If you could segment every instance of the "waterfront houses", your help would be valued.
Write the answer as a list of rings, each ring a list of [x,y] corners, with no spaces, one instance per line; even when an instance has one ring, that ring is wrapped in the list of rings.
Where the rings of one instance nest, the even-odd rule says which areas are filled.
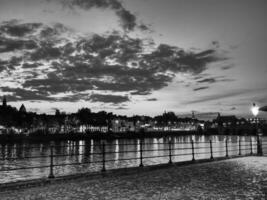
[[[213,134],[234,134],[251,133],[257,124],[257,128],[266,129],[266,121],[256,118],[246,119],[242,118],[240,119],[235,116],[222,116],[219,114],[212,122],[199,120],[194,117],[180,118],[173,112],[165,112],[161,115],[153,117],[147,116],[137,116],[137,115],[130,117],[117,115],[103,111],[97,113],[91,112],[90,108],[82,108],[76,113],[67,114],[58,110],[56,110],[55,114],[38,114],[26,111],[26,106],[22,104],[19,110],[9,105],[5,97],[1,106],[0,104],[0,134],[22,134],[27,135],[36,133],[45,134],[58,134],[79,133],[88,134],[97,132],[102,133],[107,133],[111,132],[115,133],[142,132],[163,132],[186,131],[196,131],[200,132],[213,130]]]

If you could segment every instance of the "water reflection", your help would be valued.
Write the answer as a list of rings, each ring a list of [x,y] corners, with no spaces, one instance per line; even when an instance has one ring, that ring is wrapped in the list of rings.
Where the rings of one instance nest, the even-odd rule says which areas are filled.
[[[241,150],[242,154],[250,154],[252,145],[252,151],[256,153],[256,138],[243,136],[221,136],[216,135],[210,136],[205,136],[193,135],[191,136],[163,137],[164,138],[148,138],[143,140],[137,139],[99,140],[62,141],[52,143],[55,156],[54,159],[54,164],[57,165],[65,164],[65,166],[55,166],[55,176],[77,173],[100,171],[102,167],[102,144],[105,143],[105,150],[106,168],[110,169],[128,167],[139,166],[140,162],[140,144],[142,141],[143,161],[143,165],[151,165],[169,162],[169,140],[171,143],[172,162],[176,162],[192,160],[192,145],[191,141],[194,141],[195,155],[195,159],[201,159],[210,158],[211,154],[210,147],[210,140],[212,140],[213,157],[222,157],[227,155],[238,155],[239,151],[239,141],[241,141],[242,146]],[[0,144],[0,174],[1,177],[0,182],[6,182],[36,178],[47,177],[49,173],[49,168],[44,168],[24,169],[12,171],[1,171],[1,170],[28,167],[31,166],[49,166],[50,162],[50,143],[39,143],[19,142],[21,143]],[[228,149],[226,149],[226,138],[228,142]]]

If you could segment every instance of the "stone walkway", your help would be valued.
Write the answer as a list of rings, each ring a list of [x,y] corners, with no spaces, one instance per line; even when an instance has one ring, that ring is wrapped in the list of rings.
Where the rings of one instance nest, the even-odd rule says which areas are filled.
[[[55,183],[48,185],[11,191],[0,192],[0,200],[15,199],[22,199],[51,200],[62,199],[66,200],[107,199],[118,199],[122,200],[129,199],[149,199],[153,200],[168,199],[172,200],[183,199],[187,200],[192,199],[243,199],[267,199],[267,157],[245,157],[234,159],[183,166],[173,166],[162,169],[141,172],[129,175],[109,176],[97,179],[87,180],[84,178],[59,183]]]

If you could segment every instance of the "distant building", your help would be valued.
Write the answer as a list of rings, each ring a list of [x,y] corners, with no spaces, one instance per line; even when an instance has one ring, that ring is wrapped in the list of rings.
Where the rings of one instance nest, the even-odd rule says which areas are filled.
[[[257,118],[248,118],[247,121],[251,124],[266,124],[266,120],[265,119]]]
[[[122,119],[115,119],[111,121],[111,130],[114,132],[134,132],[136,129],[136,125],[135,127],[134,122]]]
[[[4,126],[0,125],[0,134],[2,134],[6,132],[6,128]]]
[[[8,106],[7,105],[7,101],[5,96],[3,96],[2,105],[4,107]]]
[[[218,130],[218,134],[226,134],[226,135],[235,133],[236,127],[238,120],[234,115],[225,116],[221,116],[219,112],[217,117],[213,122],[215,126]]]
[[[19,110],[19,112],[24,113],[26,113],[26,109],[24,105],[25,104],[22,104]]]
[[[231,134],[252,134],[252,131],[253,127],[251,124],[254,122],[250,122],[250,121],[243,118],[239,119],[235,116],[234,115],[226,116],[221,116],[219,113],[217,118],[213,120],[212,127],[213,128],[217,129],[218,133],[218,134],[222,134],[226,135]]]

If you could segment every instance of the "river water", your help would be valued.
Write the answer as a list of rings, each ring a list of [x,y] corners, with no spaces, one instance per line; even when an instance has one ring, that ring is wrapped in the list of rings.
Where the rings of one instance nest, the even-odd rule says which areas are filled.
[[[107,170],[116,168],[135,167],[140,165],[140,149],[142,147],[143,165],[154,165],[169,162],[169,148],[171,148],[172,161],[175,162],[192,160],[192,139],[194,143],[195,160],[199,159],[210,158],[211,154],[210,145],[210,139],[212,142],[213,157],[226,157],[226,146],[225,141],[227,137],[228,151],[229,156],[239,154],[239,141],[241,141],[241,154],[251,154],[251,143],[253,153],[256,153],[256,137],[244,136],[203,136],[191,135],[189,136],[180,136],[160,138],[147,138],[143,140],[137,139],[99,140],[62,141],[52,143],[54,156],[53,160],[54,168],[54,175],[59,176],[79,173],[100,171],[102,169],[103,151],[103,143],[105,143],[105,166]],[[39,178],[43,178],[49,175],[50,156],[51,150],[50,143],[34,143],[23,142],[19,143],[0,144],[0,183]],[[39,168],[23,169],[30,167],[37,167],[44,166],[43,168]],[[63,164],[65,166],[59,166]]]

